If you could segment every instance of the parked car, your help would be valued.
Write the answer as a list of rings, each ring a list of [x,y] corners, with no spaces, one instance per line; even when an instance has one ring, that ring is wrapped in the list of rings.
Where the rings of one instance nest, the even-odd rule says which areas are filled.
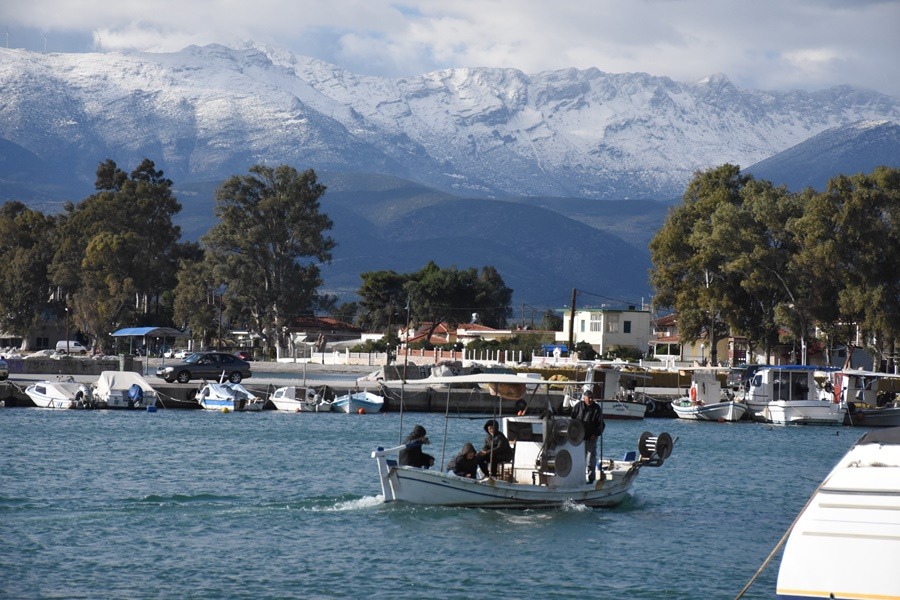
[[[247,351],[242,350],[235,353],[236,356],[241,359],[248,362],[253,361],[253,359],[252,354],[248,351]]]
[[[189,356],[181,362],[160,367],[156,372],[157,376],[170,383],[176,381],[180,383],[187,383],[193,379],[210,379],[216,381],[226,379],[232,383],[239,383],[244,379],[252,377],[249,363],[231,354],[223,352],[199,352]]]
[[[749,389],[749,383],[755,372],[759,369],[761,365],[743,365],[745,366],[735,367],[730,370],[726,378],[726,386],[735,391],[742,389],[746,390]]]
[[[69,353],[74,354],[78,353],[85,354],[88,352],[88,348],[81,344],[80,342],[72,340],[63,340],[56,343],[56,351],[59,353]]]

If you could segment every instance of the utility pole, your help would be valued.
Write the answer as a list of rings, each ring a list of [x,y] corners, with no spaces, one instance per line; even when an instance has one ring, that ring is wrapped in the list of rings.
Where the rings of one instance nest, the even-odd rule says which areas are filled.
[[[574,351],[574,326],[576,302],[577,289],[573,287],[572,293],[570,313],[569,324],[569,333],[568,346],[570,354]]]

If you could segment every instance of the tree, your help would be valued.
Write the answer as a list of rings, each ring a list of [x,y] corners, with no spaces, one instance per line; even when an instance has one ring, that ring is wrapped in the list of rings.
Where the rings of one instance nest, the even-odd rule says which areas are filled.
[[[95,188],[99,191],[78,204],[67,203],[57,229],[58,243],[50,270],[51,282],[60,288],[74,310],[74,318],[79,327],[96,339],[125,323],[133,323],[151,312],[151,302],[156,310],[161,293],[174,286],[176,267],[179,250],[180,229],[171,220],[182,208],[172,194],[172,182],[164,177],[151,160],[145,158],[136,169],[126,176],[111,159],[99,164]]]
[[[27,345],[28,335],[33,330],[48,307],[49,283],[48,268],[53,256],[54,220],[18,202],[7,202],[0,209],[0,326],[3,330],[23,338],[23,344]]]
[[[282,342],[283,327],[291,317],[312,311],[321,280],[317,262],[302,262],[307,259],[323,262],[330,260],[335,242],[324,233],[332,228],[332,222],[320,209],[320,201],[326,187],[318,183],[315,172],[310,169],[300,174],[293,168],[283,165],[273,169],[260,164],[250,168],[250,175],[231,177],[217,189],[215,214],[221,220],[202,238],[215,276],[226,285],[229,298],[247,309],[255,329],[261,333],[269,348]]]
[[[750,176],[742,175],[738,166],[727,164],[704,172],[698,172],[686,188],[682,203],[671,210],[663,226],[649,244],[653,265],[649,278],[657,291],[654,303],[659,307],[674,307],[679,314],[679,330],[686,341],[697,341],[706,330],[711,347],[711,362],[717,362],[716,342],[724,336],[726,323],[720,319],[723,311],[729,307],[728,298],[740,287],[742,275],[726,269],[727,258],[720,250],[720,236],[715,231],[716,219],[728,219],[742,202],[741,191],[750,180]]]

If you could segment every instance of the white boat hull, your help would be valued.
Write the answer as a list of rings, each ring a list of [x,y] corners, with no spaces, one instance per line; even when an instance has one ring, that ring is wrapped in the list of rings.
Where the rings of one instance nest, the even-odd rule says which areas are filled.
[[[81,404],[90,403],[90,392],[86,385],[73,382],[52,382],[46,381],[33,384],[26,388],[25,393],[37,408],[52,409],[76,409]]]
[[[476,480],[430,470],[411,467],[395,466],[387,467],[386,481],[382,484],[389,487],[388,501],[393,501],[442,506],[506,508],[554,507],[570,504],[581,504],[593,507],[608,507],[618,505],[627,495],[639,469],[631,462],[621,462],[611,472],[605,471],[606,479],[592,484],[561,488],[513,483],[498,479],[488,479]]]
[[[312,413],[325,412],[332,412],[332,408],[331,403],[325,402],[318,403],[306,401],[301,401],[289,399],[281,399],[277,400],[269,398],[277,410],[287,412],[308,412]]]
[[[872,431],[861,438],[838,463],[817,490],[797,520],[787,541],[779,569],[776,590],[778,597],[784,599],[820,598],[879,599],[900,598],[900,580],[892,561],[900,555],[900,428]]]
[[[732,401],[701,405],[692,405],[689,402],[673,403],[672,407],[678,418],[689,420],[708,421],[718,421],[735,422],[741,420],[747,412],[748,408],[746,404],[736,401]]]
[[[602,407],[604,419],[621,420],[640,420],[644,419],[647,409],[647,405],[643,403],[615,400],[603,400],[598,402]]]
[[[768,421],[778,424],[842,425],[846,411],[838,404],[829,401],[813,400],[798,400],[796,401],[774,401],[767,404],[764,415]]]
[[[363,391],[345,395],[335,398],[332,404],[333,410],[337,412],[357,414],[361,413],[364,414],[377,413],[381,411],[383,407],[384,401],[382,397],[372,393]]]

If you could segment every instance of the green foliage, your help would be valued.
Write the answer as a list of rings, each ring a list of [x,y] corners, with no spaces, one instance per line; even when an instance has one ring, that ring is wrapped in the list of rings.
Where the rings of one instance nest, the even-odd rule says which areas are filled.
[[[325,190],[311,169],[300,174],[293,168],[283,165],[273,169],[260,164],[250,168],[250,175],[231,177],[216,190],[216,214],[220,220],[203,238],[214,278],[225,285],[230,302],[245,308],[254,329],[262,334],[269,348],[280,341],[283,328],[292,317],[311,313],[316,300],[316,290],[321,284],[318,263],[330,260],[334,241],[324,233],[332,227],[332,222],[320,209],[319,201]]]
[[[577,353],[580,360],[595,360],[599,356],[595,349],[588,343],[584,341],[582,341],[575,344],[574,352]]]

